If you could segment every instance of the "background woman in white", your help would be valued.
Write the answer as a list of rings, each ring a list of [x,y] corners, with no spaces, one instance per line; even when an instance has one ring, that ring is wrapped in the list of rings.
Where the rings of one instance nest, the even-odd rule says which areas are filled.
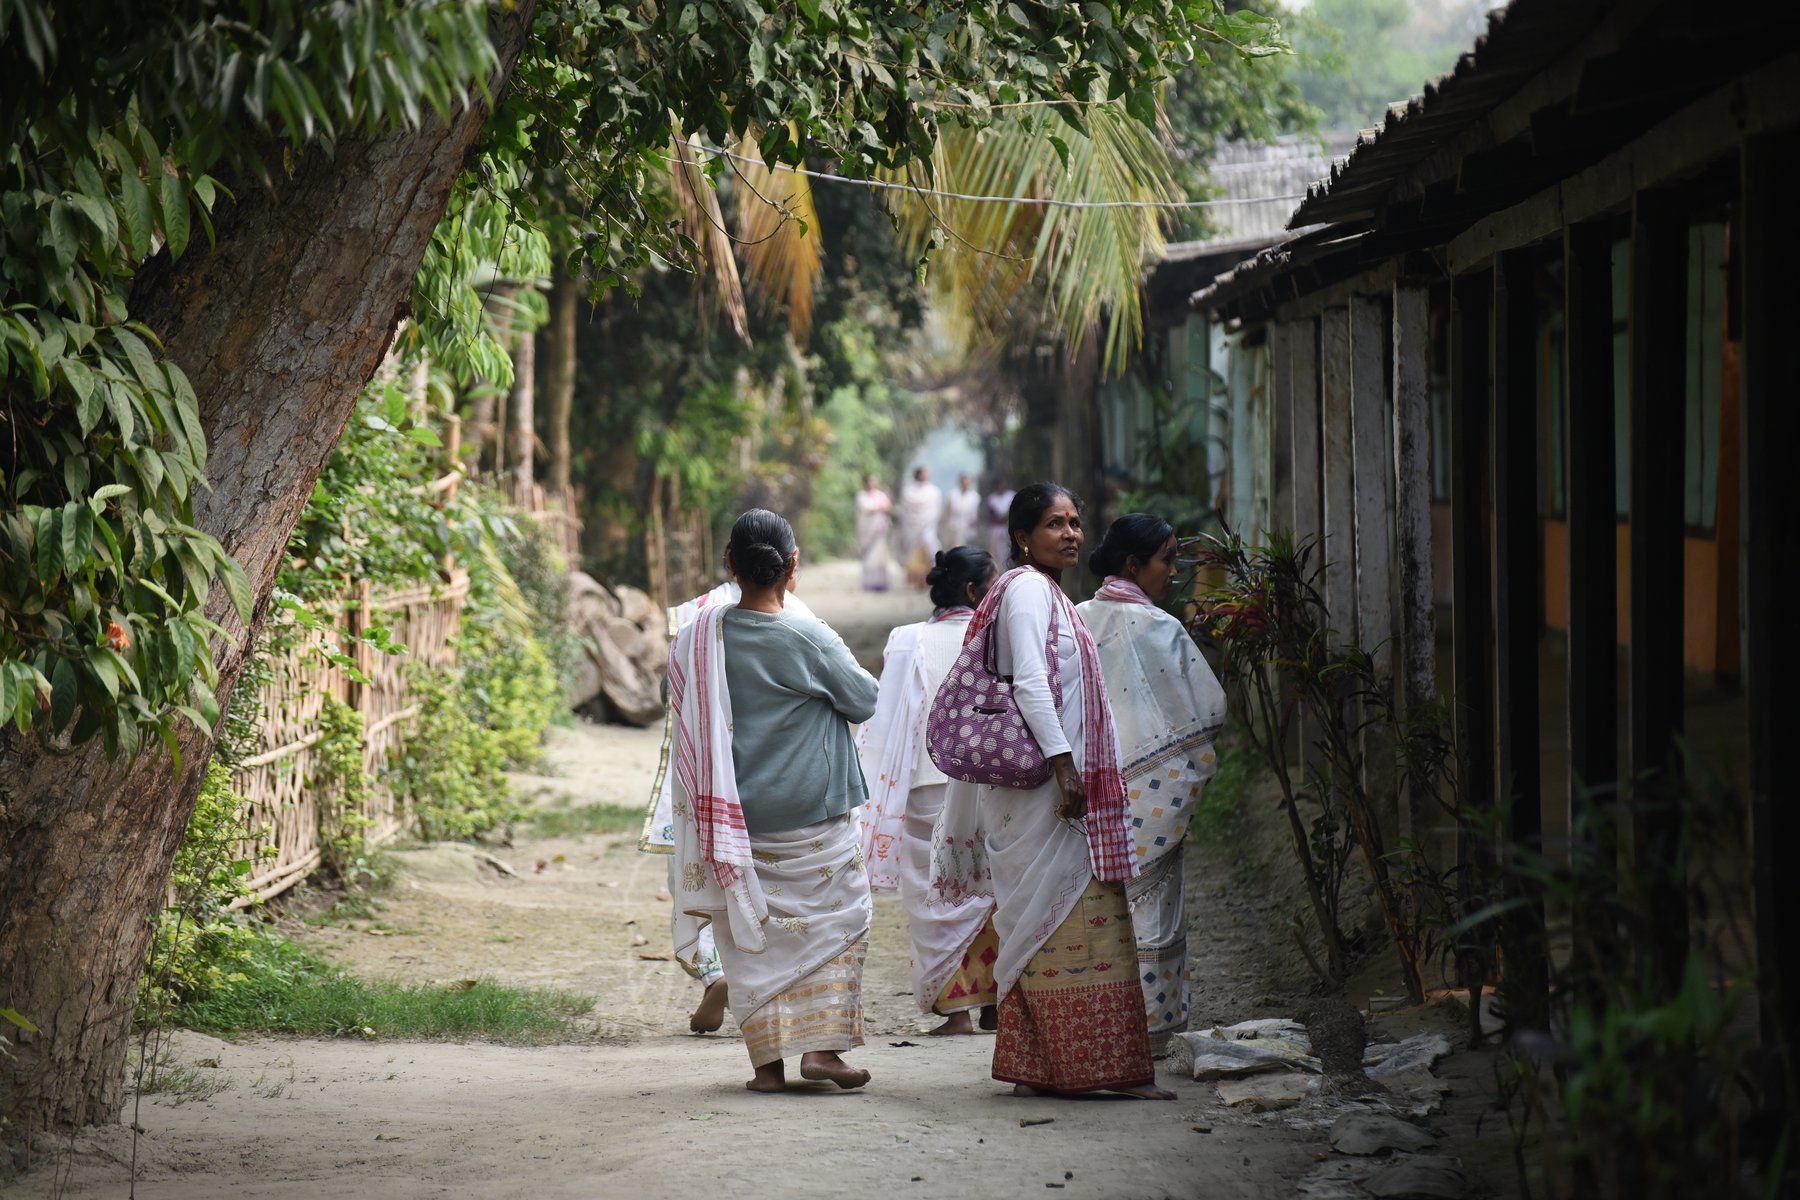
[[[892,524],[892,500],[879,486],[873,475],[865,475],[863,488],[856,496],[856,530],[859,557],[862,566],[861,585],[864,590],[885,591],[890,586],[888,534]]]
[[[1177,540],[1169,523],[1151,514],[1131,513],[1117,519],[1089,560],[1090,570],[1105,581],[1095,598],[1077,607],[1096,640],[1119,739],[1138,873],[1127,885],[1153,1051],[1163,1050],[1172,1034],[1188,1026],[1189,980],[1183,884],[1183,839],[1205,785],[1216,769],[1213,745],[1226,713],[1223,689],[1182,623],[1159,608],[1177,572]]]
[[[939,554],[927,580],[935,610],[930,620],[893,629],[885,649],[876,714],[863,725],[858,744],[871,798],[859,812],[862,851],[874,890],[899,889],[908,914],[912,946],[912,981],[918,1010],[948,1017],[933,1035],[973,1033],[972,1012],[979,1010],[982,1029],[994,1029],[996,1020],[992,963],[998,950],[990,919],[994,901],[981,867],[973,785],[947,779],[927,754],[925,731],[931,701],[961,650],[967,626],[997,572],[987,551],[961,544]],[[939,851],[940,815],[950,821]]]

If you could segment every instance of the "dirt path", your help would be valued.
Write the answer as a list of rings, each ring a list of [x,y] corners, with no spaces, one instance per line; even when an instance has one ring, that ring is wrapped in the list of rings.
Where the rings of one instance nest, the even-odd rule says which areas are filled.
[[[636,852],[634,832],[519,841],[491,852],[519,873],[508,878],[463,845],[396,851],[402,874],[377,917],[302,932],[301,939],[364,976],[440,982],[479,976],[588,992],[599,998],[582,1040],[549,1048],[260,1038],[233,1044],[181,1034],[174,1055],[223,1087],[209,1099],[143,1098],[137,1196],[155,1198],[528,1196],[772,1196],[907,1195],[1262,1198],[1289,1195],[1321,1146],[1317,1127],[1223,1107],[1213,1087],[1165,1070],[1160,1081],[1181,1094],[1178,1102],[1016,1100],[988,1076],[990,1037],[928,1041],[909,997],[904,916],[893,895],[878,896],[865,987],[868,1044],[853,1056],[875,1079],[858,1094],[822,1086],[768,1098],[743,1091],[750,1070],[730,1020],[719,1036],[692,1037],[685,1026],[697,987],[669,961],[665,859]],[[1281,965],[1269,960],[1265,900],[1238,897],[1223,858],[1194,854],[1192,886],[1198,1022],[1277,1014],[1290,996],[1270,990]],[[519,780],[551,805],[641,805],[656,762],[660,732],[589,726],[554,732],[548,775]],[[806,597],[873,666],[891,625],[929,611],[920,595],[856,593],[852,564],[809,568]],[[8,1195],[125,1196],[131,1134],[117,1127],[85,1135]]]

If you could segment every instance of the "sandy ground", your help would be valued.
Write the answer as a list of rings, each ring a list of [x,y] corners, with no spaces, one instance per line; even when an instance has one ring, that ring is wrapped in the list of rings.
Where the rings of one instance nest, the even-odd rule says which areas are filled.
[[[1017,1099],[988,1076],[991,1036],[928,1040],[909,996],[904,916],[894,896],[878,896],[865,987],[867,1045],[851,1056],[875,1078],[856,1094],[817,1084],[769,1098],[744,1091],[749,1066],[730,1020],[718,1036],[691,1036],[685,1022],[699,989],[669,960],[666,859],[636,852],[634,834],[610,834],[488,847],[518,874],[508,878],[464,845],[398,850],[401,874],[377,918],[302,931],[302,940],[367,977],[442,982],[481,976],[592,993],[597,1003],[574,1042],[546,1047],[260,1038],[233,1043],[178,1034],[173,1056],[223,1087],[209,1098],[143,1097],[135,1196],[187,1200],[248,1197],[693,1197],[730,1191],[739,1196],[910,1195],[1259,1198],[1289,1195],[1324,1147],[1318,1116],[1248,1113],[1223,1106],[1213,1086],[1161,1072],[1179,1101]],[[1244,887],[1247,870],[1279,869],[1265,836],[1190,853],[1191,948],[1197,981],[1194,1023],[1292,1014],[1305,981],[1270,930],[1286,903],[1283,886]],[[544,804],[642,804],[660,747],[660,731],[586,726],[552,732],[547,774],[517,781]],[[22,1197],[127,1195],[132,1137],[128,1126],[90,1132],[53,1150],[38,1171],[0,1193]],[[803,594],[873,667],[890,626],[929,611],[921,595],[856,593],[852,563],[809,568]]]

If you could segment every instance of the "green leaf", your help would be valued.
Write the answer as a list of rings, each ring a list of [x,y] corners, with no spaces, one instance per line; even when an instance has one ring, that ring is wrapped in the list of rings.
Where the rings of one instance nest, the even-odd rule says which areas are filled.
[[[246,626],[250,625],[254,608],[254,597],[248,581],[240,565],[228,556],[221,556],[219,563],[219,574],[240,619]]]
[[[127,240],[132,256],[139,261],[149,256],[154,230],[154,206],[149,189],[135,172],[128,167],[122,172],[121,183]]]
[[[77,194],[70,197],[71,201],[94,226],[97,232],[110,244],[116,241],[118,234],[117,218],[112,208],[91,196],[83,194]]]
[[[220,713],[220,708],[212,690],[202,679],[195,677],[190,685],[195,703],[210,730],[217,723]]]
[[[79,686],[75,670],[67,658],[57,657],[51,672],[51,728],[59,732],[66,727],[79,699]]]
[[[165,386],[165,379],[158,367],[155,357],[141,338],[131,330],[121,326],[113,326],[112,333],[124,351],[133,371],[146,390],[155,391]]]
[[[164,173],[160,182],[160,202],[164,235],[172,258],[179,258],[187,247],[190,234],[190,227],[187,195],[178,176],[171,173]]]
[[[93,646],[86,646],[83,651],[89,667],[98,678],[110,697],[116,701],[119,695],[120,685],[119,673],[104,648]]]
[[[40,1032],[39,1028],[32,1022],[14,1009],[8,1008],[0,1008],[0,1017],[25,1032],[35,1034]]]
[[[127,485],[115,483],[105,485],[95,491],[90,498],[90,503],[102,503],[130,493],[132,489]]]
[[[58,262],[65,267],[73,265],[78,255],[80,247],[80,238],[73,206],[68,200],[58,199],[51,206],[49,212],[49,228],[52,248]]]
[[[92,541],[94,533],[93,513],[82,501],[70,501],[62,511],[61,530],[64,573],[72,577],[83,571],[87,566],[92,556]]]
[[[108,382],[104,387],[106,406],[118,427],[121,440],[127,447],[135,444],[136,423],[132,398],[127,382]]]
[[[62,548],[60,522],[60,509],[44,509],[39,513],[36,521],[37,555],[37,575],[41,587],[48,589],[62,572]]]

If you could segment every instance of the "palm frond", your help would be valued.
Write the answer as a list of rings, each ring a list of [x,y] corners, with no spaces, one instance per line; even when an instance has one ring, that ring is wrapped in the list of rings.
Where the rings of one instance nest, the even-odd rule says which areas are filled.
[[[1034,324],[1045,304],[1072,349],[1099,331],[1102,361],[1116,372],[1143,336],[1141,282],[1144,265],[1164,250],[1165,215],[1157,208],[1075,208],[948,199],[915,192],[897,193],[896,213],[911,253],[922,254],[934,245],[929,276],[934,296],[950,324],[972,341]],[[1041,111],[1003,119],[984,129],[945,128],[932,160],[934,189],[972,195],[1162,204],[1174,200],[1173,173],[1163,139],[1117,106],[1097,105],[1087,110],[1085,135]],[[923,189],[919,177],[899,179]]]
[[[797,344],[805,345],[812,323],[815,290],[822,268],[822,241],[809,178],[800,173],[772,170],[762,163],[756,138],[746,135],[736,153],[754,161],[738,163],[737,211],[738,233],[746,283],[769,307],[785,303],[790,331]]]
[[[682,217],[682,231],[701,252],[706,272],[712,279],[711,295],[738,337],[746,343],[750,341],[745,297],[730,236],[724,223],[718,196],[689,142],[678,134],[672,141],[672,153],[669,157],[673,191]]]

